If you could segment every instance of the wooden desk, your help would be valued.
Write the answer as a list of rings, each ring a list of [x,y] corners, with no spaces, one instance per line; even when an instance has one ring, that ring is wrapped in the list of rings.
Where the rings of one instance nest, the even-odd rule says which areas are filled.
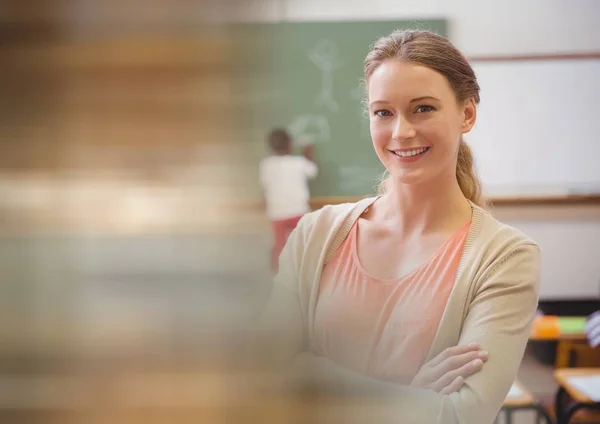
[[[585,339],[586,335],[584,327],[587,316],[546,316],[542,315],[535,318],[531,329],[530,340],[576,340]]]
[[[568,380],[572,377],[579,376],[592,376],[596,375],[600,376],[600,368],[569,368],[556,370],[553,375],[559,386],[556,396],[555,404],[557,424],[568,424],[575,413],[580,410],[589,410],[600,411],[600,403],[593,400],[570,384]]]
[[[566,368],[574,366],[571,362],[571,355],[577,345],[587,345],[587,336],[584,331],[572,332],[562,332],[559,323],[559,319],[583,319],[584,317],[537,317],[533,324],[529,340],[532,341],[557,341],[557,348],[555,364],[555,368]],[[547,328],[543,329],[540,323],[544,320],[552,319],[553,318],[556,320],[556,328],[549,332]]]
[[[538,420],[543,417],[547,424],[552,424],[552,420],[544,408],[524,386],[518,381],[516,381],[512,384],[522,392],[516,396],[507,396],[502,407],[501,412],[504,412],[505,418],[505,422],[508,424],[512,424],[513,413],[518,410],[523,410],[528,409],[536,411]]]
[[[508,395],[503,404],[503,407],[512,407],[531,406],[535,400],[532,394],[527,390],[523,386],[519,381],[515,381],[512,385],[520,389],[521,393],[519,396],[515,396],[509,397]]]
[[[535,341],[587,341],[587,335],[584,333],[570,333],[568,334],[560,334],[554,337],[543,336],[539,336],[533,333],[528,340]]]

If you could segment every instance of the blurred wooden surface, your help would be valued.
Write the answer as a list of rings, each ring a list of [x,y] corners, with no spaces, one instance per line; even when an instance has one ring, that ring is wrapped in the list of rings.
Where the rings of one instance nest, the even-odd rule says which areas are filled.
[[[165,0],[92,2],[88,1],[32,0],[27,7],[16,1],[2,7],[0,15],[0,165],[0,234],[82,232],[89,231],[99,233],[192,231],[242,231],[262,217],[252,218],[234,206],[239,199],[256,188],[253,150],[246,135],[247,105],[238,93],[252,84],[252,75],[242,75],[235,59],[244,48],[243,40],[236,40],[223,22],[228,13],[239,14],[245,9],[238,0],[185,2],[176,6]]]
[[[583,403],[595,403],[587,395],[576,388],[569,383],[569,379],[572,377],[595,376],[600,376],[600,368],[572,368],[568,369],[559,369],[554,372],[554,378],[560,385],[566,389],[569,394],[575,401]]]

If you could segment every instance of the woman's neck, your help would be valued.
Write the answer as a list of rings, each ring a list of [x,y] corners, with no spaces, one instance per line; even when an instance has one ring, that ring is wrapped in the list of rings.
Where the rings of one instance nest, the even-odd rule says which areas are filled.
[[[391,227],[405,236],[453,230],[466,222],[470,217],[472,212],[470,202],[466,199],[461,190],[456,178],[448,178],[446,185],[438,180],[422,184],[406,184],[396,181],[391,181],[389,192],[380,199],[379,211],[377,215],[384,225]]]

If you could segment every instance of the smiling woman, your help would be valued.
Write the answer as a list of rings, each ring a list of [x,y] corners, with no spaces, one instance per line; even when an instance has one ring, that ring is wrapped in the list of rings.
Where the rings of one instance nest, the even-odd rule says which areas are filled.
[[[445,166],[439,167],[436,172],[456,173],[458,184],[466,198],[485,208],[485,200],[481,192],[481,184],[474,171],[472,152],[461,136],[473,128],[476,116],[476,104],[480,102],[479,87],[473,70],[459,51],[452,47],[448,41],[431,33],[422,33],[410,42],[413,48],[396,49],[385,39],[378,41],[365,60],[365,69],[372,137],[376,151],[381,161],[386,164],[379,147],[402,157],[402,162],[417,162],[413,157],[429,156],[433,164],[445,158]],[[436,43],[445,50],[443,57],[434,49],[426,48]],[[385,180],[380,187],[380,192],[386,193],[392,180]],[[391,139],[397,144],[393,150],[386,146]],[[399,177],[386,166],[391,178]],[[405,37],[409,38],[413,33],[405,31]]]
[[[372,142],[376,154],[388,172],[381,195],[352,204],[327,206],[304,217],[289,239],[280,257],[280,268],[263,319],[264,330],[278,345],[268,350],[276,356],[271,363],[284,364],[300,353],[308,350],[320,377],[370,387],[425,389],[423,397],[402,397],[403,418],[414,417],[415,422],[475,424],[493,422],[517,373],[537,305],[539,287],[540,253],[537,244],[519,231],[497,221],[484,208],[479,182],[472,169],[472,154],[462,138],[476,123],[479,88],[474,72],[462,54],[446,39],[428,31],[399,31],[378,40],[366,58],[364,72]],[[302,366],[308,366],[303,354]]]

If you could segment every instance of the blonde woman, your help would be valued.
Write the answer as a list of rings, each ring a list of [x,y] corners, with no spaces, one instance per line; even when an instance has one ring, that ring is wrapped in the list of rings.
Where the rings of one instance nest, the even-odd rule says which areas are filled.
[[[537,306],[540,271],[540,252],[537,244],[515,229],[499,222],[486,211],[480,184],[474,172],[472,154],[462,137],[475,126],[479,87],[474,72],[463,55],[447,39],[428,31],[399,31],[377,40],[365,59],[364,68],[371,137],[377,155],[389,173],[378,196],[350,204],[328,206],[304,216],[280,255],[281,267],[263,318],[264,328],[271,334],[273,360],[282,363],[306,357],[320,373],[378,385],[420,389],[421,398],[405,403],[405,417],[415,417],[416,422],[483,424],[494,420],[517,373]]]

